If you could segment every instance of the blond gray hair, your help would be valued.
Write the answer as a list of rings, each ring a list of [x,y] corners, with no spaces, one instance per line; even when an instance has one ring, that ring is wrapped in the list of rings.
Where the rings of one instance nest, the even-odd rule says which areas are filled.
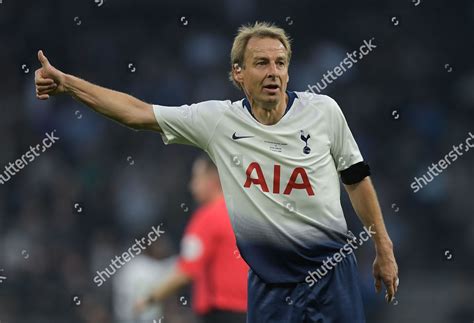
[[[284,30],[272,23],[264,22],[258,22],[258,21],[253,24],[243,25],[238,29],[238,33],[234,39],[231,51],[231,69],[229,73],[229,79],[237,88],[241,89],[240,84],[233,78],[233,69],[236,63],[238,67],[244,68],[245,57],[245,53],[248,42],[252,37],[263,38],[273,38],[279,40],[283,45],[287,51],[288,65],[290,61],[292,52],[291,47],[291,40]]]

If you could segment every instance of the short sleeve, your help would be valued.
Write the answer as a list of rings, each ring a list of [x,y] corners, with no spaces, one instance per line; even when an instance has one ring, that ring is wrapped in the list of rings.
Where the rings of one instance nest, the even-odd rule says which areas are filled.
[[[225,108],[229,103],[226,101],[207,101],[198,103],[173,107],[157,105],[153,105],[153,110],[158,123],[163,132],[161,133],[164,144],[185,144],[194,146],[206,150],[216,128],[218,123],[224,114]]]
[[[338,173],[357,163],[362,162],[363,158],[360,152],[357,144],[352,134],[344,116],[338,104],[333,99],[328,97],[329,101],[329,114],[330,118],[329,125],[329,135],[331,143],[331,148],[330,148]]]

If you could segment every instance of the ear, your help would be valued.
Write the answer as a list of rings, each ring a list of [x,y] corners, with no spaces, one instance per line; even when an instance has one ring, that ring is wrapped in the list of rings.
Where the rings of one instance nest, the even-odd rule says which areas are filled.
[[[233,65],[233,71],[234,79],[235,79],[237,83],[242,83],[243,81],[242,69],[240,65],[236,63],[234,64]]]

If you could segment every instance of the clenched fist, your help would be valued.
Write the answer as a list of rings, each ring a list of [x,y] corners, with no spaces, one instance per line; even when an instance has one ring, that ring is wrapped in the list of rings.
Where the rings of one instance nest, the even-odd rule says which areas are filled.
[[[35,71],[35,77],[36,97],[41,100],[45,100],[49,98],[50,95],[56,95],[62,93],[66,91],[64,85],[66,75],[51,65],[46,57],[40,49],[38,52],[38,59],[43,66]]]

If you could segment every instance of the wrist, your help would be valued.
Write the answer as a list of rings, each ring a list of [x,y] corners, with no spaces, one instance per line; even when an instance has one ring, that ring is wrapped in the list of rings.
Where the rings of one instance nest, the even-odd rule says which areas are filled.
[[[387,238],[380,238],[376,240],[375,241],[375,248],[377,253],[381,252],[392,251],[393,251],[393,244],[389,237],[385,237]]]
[[[73,76],[65,73],[62,73],[61,77],[61,81],[63,86],[63,93],[70,94],[72,91],[72,81]]]

